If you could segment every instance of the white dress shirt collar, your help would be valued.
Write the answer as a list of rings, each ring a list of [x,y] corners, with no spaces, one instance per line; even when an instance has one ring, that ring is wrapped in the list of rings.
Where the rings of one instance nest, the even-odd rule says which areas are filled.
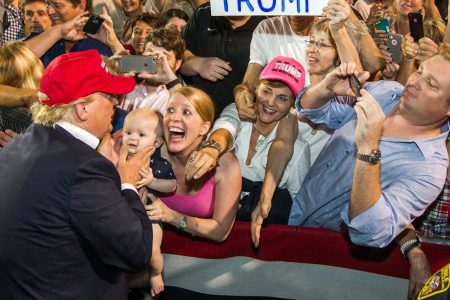
[[[96,149],[99,144],[99,139],[87,131],[66,121],[60,121],[56,124],[61,127],[67,131],[76,138],[87,144],[89,146],[94,149]]]

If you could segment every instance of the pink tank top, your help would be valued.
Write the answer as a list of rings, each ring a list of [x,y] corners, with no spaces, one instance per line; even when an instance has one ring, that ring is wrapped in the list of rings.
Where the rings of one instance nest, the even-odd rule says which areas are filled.
[[[160,194],[159,198],[170,208],[180,213],[195,217],[208,218],[212,216],[214,208],[215,186],[214,182],[214,178],[215,172],[211,171],[206,175],[206,179],[203,185],[200,190],[196,193],[192,195],[188,195],[176,194],[175,192],[166,194]]]

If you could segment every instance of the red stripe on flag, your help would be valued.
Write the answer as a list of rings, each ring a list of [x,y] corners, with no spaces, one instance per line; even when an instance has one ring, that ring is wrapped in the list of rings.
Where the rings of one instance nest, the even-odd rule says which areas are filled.
[[[409,265],[401,256],[398,246],[394,245],[381,249],[357,246],[351,243],[342,234],[325,229],[288,226],[284,225],[268,225],[262,229],[259,249],[255,249],[252,245],[250,233],[250,223],[236,222],[227,240],[222,243],[216,243],[188,235],[168,226],[164,229],[163,248],[163,253],[213,259],[226,258],[236,256],[244,256],[266,261],[274,261],[295,262],[326,265],[351,269],[408,279],[409,275]],[[450,262],[450,246],[423,243],[422,247],[426,253],[432,267],[433,272],[437,270]]]

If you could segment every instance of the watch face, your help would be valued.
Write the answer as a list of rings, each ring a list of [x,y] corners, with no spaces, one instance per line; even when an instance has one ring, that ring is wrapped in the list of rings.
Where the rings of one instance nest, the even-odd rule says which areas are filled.
[[[371,159],[371,163],[375,163],[374,164],[379,162],[381,158],[381,151],[378,149],[374,150],[371,154],[370,159]]]
[[[187,225],[187,221],[185,216],[180,222],[179,224],[179,228],[182,230],[186,229]]]

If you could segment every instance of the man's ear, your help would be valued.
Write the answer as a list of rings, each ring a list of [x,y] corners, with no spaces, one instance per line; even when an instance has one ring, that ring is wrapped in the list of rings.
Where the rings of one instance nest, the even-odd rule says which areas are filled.
[[[163,143],[163,138],[157,138],[154,144],[154,148],[159,148]]]
[[[201,129],[200,134],[203,135],[207,134],[208,133],[211,126],[211,123],[209,122],[204,122],[202,126],[201,125]]]
[[[182,59],[178,59],[177,61],[176,59],[175,70],[176,71],[178,71],[181,66],[182,63]]]
[[[75,116],[76,115],[80,121],[86,121],[88,118],[88,114],[86,106],[86,103],[78,103],[74,105]]]

